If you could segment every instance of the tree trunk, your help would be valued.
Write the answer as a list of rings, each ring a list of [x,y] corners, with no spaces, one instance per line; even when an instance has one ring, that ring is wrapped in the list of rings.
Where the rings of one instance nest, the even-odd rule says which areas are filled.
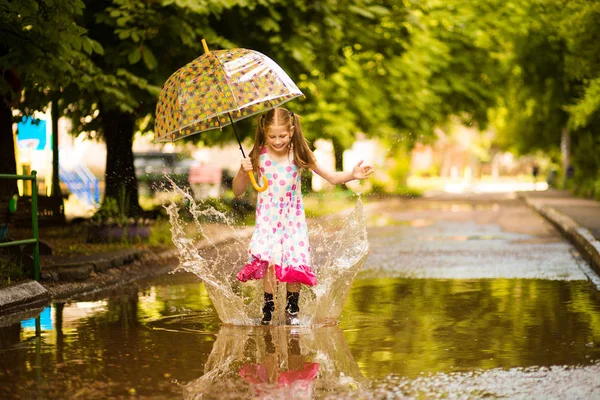
[[[0,174],[16,174],[15,144],[12,129],[12,115],[11,108],[7,103],[4,97],[0,95]],[[0,179],[0,196],[11,196],[17,192],[17,181],[10,179]]]
[[[52,128],[52,175],[51,192],[51,196],[56,197],[62,197],[59,180],[59,158],[58,129],[59,111],[58,104],[58,100],[54,99],[51,106]]]
[[[334,150],[335,164],[335,171],[339,171],[343,170],[343,155],[344,149],[339,140],[335,137],[334,137],[330,140],[332,140]]]
[[[565,126],[562,130],[561,141],[561,151],[563,171],[565,174],[570,164],[570,155],[571,143],[570,132]]]
[[[139,204],[138,193],[138,185],[133,162],[133,153],[132,149],[135,123],[135,119],[133,115],[121,112],[117,110],[102,111],[103,127],[107,150],[105,185],[105,195],[104,199],[111,198],[116,199],[121,212],[131,217],[139,216],[142,210]]]

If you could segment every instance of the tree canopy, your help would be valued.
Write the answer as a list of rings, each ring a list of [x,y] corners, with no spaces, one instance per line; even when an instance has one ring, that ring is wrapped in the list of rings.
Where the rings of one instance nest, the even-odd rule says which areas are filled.
[[[310,140],[320,137],[332,138],[339,151],[351,144],[357,131],[395,143],[432,139],[435,127],[456,116],[483,129],[491,123],[498,133],[497,145],[524,153],[539,150],[555,156],[567,137],[575,150],[574,160],[583,179],[597,179],[600,160],[588,150],[597,146],[600,100],[600,4],[592,0],[506,1],[427,0],[421,1],[362,0],[305,2],[300,0],[264,0],[256,3],[243,0],[165,0],[149,2],[141,0],[76,0],[14,1],[0,0],[0,65],[4,78],[1,83],[3,115],[10,115],[11,107],[26,113],[45,107],[49,101],[59,101],[61,113],[73,119],[75,132],[95,130],[107,143],[107,195],[118,196],[124,183],[130,210],[139,209],[131,146],[135,130],[152,130],[158,92],[170,74],[202,53],[200,39],[205,38],[212,49],[242,47],[263,52],[281,65],[307,96],[289,103],[289,107],[301,115]],[[3,157],[12,151],[10,130],[5,126],[0,133],[3,172],[14,172],[14,159]],[[191,140],[213,144],[233,139],[233,134],[192,136]],[[251,134],[251,121],[244,121],[240,130],[244,135]]]

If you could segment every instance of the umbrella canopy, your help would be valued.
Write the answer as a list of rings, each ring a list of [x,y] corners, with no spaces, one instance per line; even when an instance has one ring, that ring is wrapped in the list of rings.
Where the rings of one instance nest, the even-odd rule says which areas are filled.
[[[171,142],[201,132],[222,127],[278,106],[303,94],[285,72],[273,60],[259,52],[241,48],[225,50],[210,51],[205,47],[206,53],[178,70],[167,80],[160,94],[156,114],[155,142]]]

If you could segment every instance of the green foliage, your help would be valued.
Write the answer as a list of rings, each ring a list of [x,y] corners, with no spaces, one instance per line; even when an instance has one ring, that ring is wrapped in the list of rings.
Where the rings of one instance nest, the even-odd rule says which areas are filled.
[[[405,187],[407,182],[408,177],[410,172],[410,164],[411,160],[410,153],[404,148],[401,147],[397,149],[394,159],[394,164],[389,170],[389,175],[396,187]]]
[[[307,96],[289,103],[289,108],[303,116],[303,123],[308,139],[334,138],[337,154],[352,144],[357,132],[411,146],[414,140],[432,141],[434,129],[456,115],[464,122],[483,128],[491,118],[499,136],[497,145],[525,153],[539,149],[555,155],[563,128],[569,128],[576,144],[578,136],[598,131],[600,97],[600,24],[600,3],[590,0],[526,2],[487,0],[474,3],[466,0],[406,2],[367,0],[305,2],[301,0],[267,0],[253,3],[246,0],[166,0],[154,3],[140,0],[0,1],[2,29],[0,61],[1,70],[16,68],[23,80],[25,102],[19,106],[26,113],[45,106],[50,99],[60,101],[62,111],[72,118],[74,132],[95,131],[98,137],[124,137],[134,132],[104,132],[113,113],[125,113],[137,121],[133,129],[151,130],[158,94],[169,75],[203,53],[200,39],[206,38],[211,49],[243,47],[261,51],[279,63]],[[210,145],[235,140],[230,129],[189,138]],[[252,120],[237,124],[243,138],[253,134]],[[2,80],[2,93],[9,93],[8,83]],[[130,171],[127,167],[106,170]],[[488,147],[480,149],[482,159]]]
[[[110,197],[106,197],[103,201],[101,208],[95,213],[91,221],[98,224],[115,224],[119,226],[124,226],[129,222],[129,218],[126,209],[121,207],[118,200],[114,198]]]
[[[578,137],[578,141],[574,144],[572,161],[575,169],[574,179],[576,192],[584,196],[594,198],[600,201],[600,136],[594,134],[590,132],[584,132]]]
[[[353,191],[337,188],[332,192],[312,192],[303,196],[303,204],[304,202],[306,216],[310,218],[325,217],[340,212],[348,210],[354,207],[356,203],[356,195]]]
[[[150,236],[147,241],[148,245],[158,247],[167,247],[172,245],[171,223],[167,220],[159,220],[152,224]]]
[[[21,263],[19,261],[18,257],[14,256],[8,256],[2,255],[0,258],[0,287],[6,286],[25,278]]]
[[[5,98],[12,98],[16,103],[20,101],[18,108],[29,115],[33,110],[44,109],[53,98],[54,92],[69,84],[73,84],[81,88],[82,79],[84,84],[93,72],[90,68],[90,57],[96,54],[103,55],[103,49],[99,42],[90,38],[86,29],[76,22],[84,12],[85,6],[82,0],[43,1],[21,0],[14,1],[0,0],[0,23],[3,27],[0,31],[0,71],[12,70],[20,88],[10,85],[6,79],[0,79],[0,94]],[[26,90],[22,94],[19,88]]]
[[[579,0],[567,2],[552,0],[545,2],[528,1],[518,5],[510,3],[504,4],[503,9],[510,17],[511,23],[501,27],[500,31],[509,45],[505,46],[508,62],[506,71],[508,79],[504,97],[496,116],[503,116],[497,125],[501,146],[526,153],[540,149],[549,154],[558,154],[563,131],[567,131],[572,139],[573,164],[579,181],[578,187],[588,187],[586,193],[594,193],[594,181],[598,175],[598,166],[595,155],[583,143],[591,146],[590,138],[598,134],[600,126],[600,42],[596,39],[600,34],[600,3],[588,0]]]

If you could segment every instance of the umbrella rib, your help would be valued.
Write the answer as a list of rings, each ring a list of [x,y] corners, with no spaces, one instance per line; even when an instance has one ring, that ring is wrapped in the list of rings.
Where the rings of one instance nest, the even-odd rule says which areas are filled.
[[[231,82],[228,75],[225,72],[225,68],[221,61],[213,52],[210,53],[215,57],[215,59],[220,66],[226,81],[227,85],[226,85],[231,94],[231,96],[233,99],[235,109],[238,110],[240,109],[238,102],[237,104],[237,99],[234,92],[231,87]],[[230,116],[231,123],[233,124],[233,122]]]

